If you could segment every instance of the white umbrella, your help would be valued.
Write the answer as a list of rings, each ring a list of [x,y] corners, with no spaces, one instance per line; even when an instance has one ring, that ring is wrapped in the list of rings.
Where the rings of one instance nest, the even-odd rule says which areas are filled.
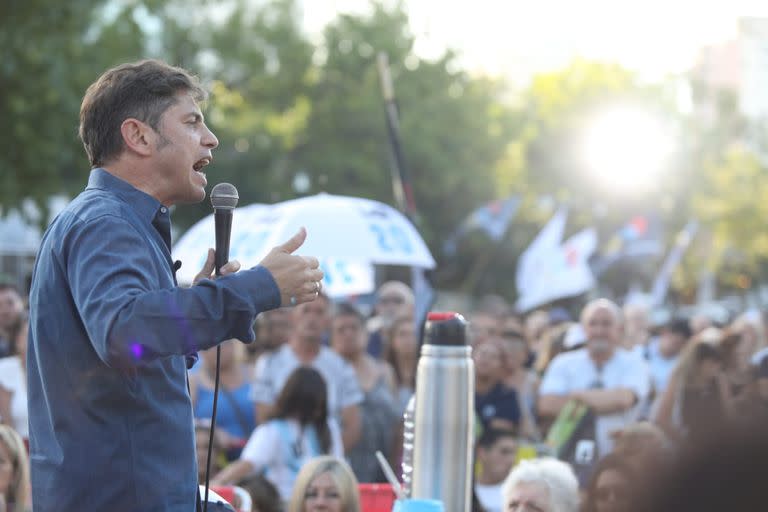
[[[374,289],[373,264],[384,264],[434,268],[435,262],[422,238],[407,218],[390,206],[373,200],[321,193],[317,195],[270,205],[257,204],[235,209],[231,239],[230,259],[238,259],[246,268],[257,264],[273,247],[282,243],[295,234],[301,226],[307,227],[308,239],[296,254],[318,256],[327,275],[325,285],[327,293],[341,295],[370,292]],[[185,263],[179,273],[179,281],[189,282],[202,265],[207,247],[212,247],[214,242],[214,223],[212,213],[188,230],[174,247],[174,255]]]

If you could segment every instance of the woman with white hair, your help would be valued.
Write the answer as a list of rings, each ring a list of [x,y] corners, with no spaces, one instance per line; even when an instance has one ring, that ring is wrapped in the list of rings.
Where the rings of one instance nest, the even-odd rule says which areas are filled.
[[[504,504],[503,512],[577,512],[579,504],[578,481],[572,469],[568,464],[553,458],[542,458],[522,461],[510,473],[502,488]]]

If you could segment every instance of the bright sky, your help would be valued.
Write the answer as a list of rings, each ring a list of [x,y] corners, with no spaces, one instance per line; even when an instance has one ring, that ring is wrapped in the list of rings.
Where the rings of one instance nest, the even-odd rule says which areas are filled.
[[[768,16],[768,2],[761,0],[733,0],[706,2],[686,0],[530,0],[526,2],[511,0],[411,0],[405,2],[411,17],[412,28],[418,37],[417,53],[430,57],[448,45],[460,51],[465,67],[508,76],[516,81],[525,81],[533,72],[559,68],[576,56],[616,61],[650,79],[687,70],[695,60],[698,50],[702,45],[724,41],[735,36],[738,16]],[[304,0],[305,25],[312,32],[318,31],[339,12],[365,12],[368,0]]]

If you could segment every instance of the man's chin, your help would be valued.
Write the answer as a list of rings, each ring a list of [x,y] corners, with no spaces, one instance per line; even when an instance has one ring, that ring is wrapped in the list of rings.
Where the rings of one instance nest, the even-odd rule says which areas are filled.
[[[201,187],[195,187],[195,191],[187,196],[182,198],[176,202],[179,204],[196,204],[202,202],[206,197],[206,192],[205,188]]]

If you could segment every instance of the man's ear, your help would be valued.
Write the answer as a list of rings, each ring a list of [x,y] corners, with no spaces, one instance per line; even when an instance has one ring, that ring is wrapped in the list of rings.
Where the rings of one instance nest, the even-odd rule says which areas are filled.
[[[121,133],[127,149],[142,156],[148,156],[153,152],[155,132],[146,124],[134,118],[127,118],[121,125]]]

